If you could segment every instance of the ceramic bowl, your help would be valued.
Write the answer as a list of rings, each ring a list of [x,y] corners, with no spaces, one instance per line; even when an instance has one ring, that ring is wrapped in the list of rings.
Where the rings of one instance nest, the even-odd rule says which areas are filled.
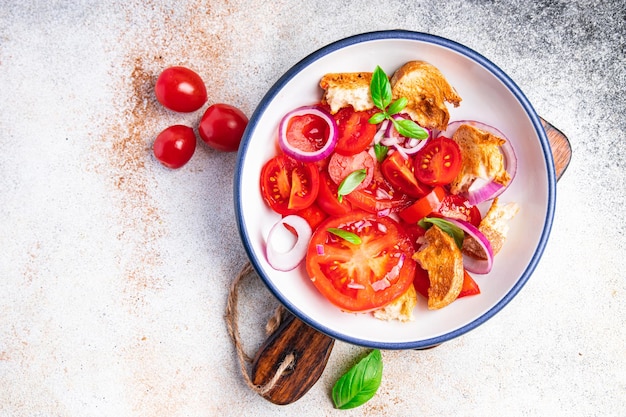
[[[554,214],[556,179],[550,146],[539,118],[525,95],[509,76],[482,55],[456,42],[424,33],[394,30],[366,33],[339,40],[312,53],[293,66],[268,91],[251,117],[239,150],[234,186],[235,209],[239,233],[248,256],[254,268],[274,296],[297,317],[314,328],[338,340],[361,346],[384,349],[416,349],[430,347],[460,336],[492,318],[518,294],[537,266],[548,239]],[[380,321],[371,315],[342,312],[323,297],[311,283],[303,262],[297,269],[287,272],[276,271],[268,264],[265,254],[265,239],[269,230],[281,217],[268,208],[261,195],[259,185],[260,172],[263,164],[277,153],[276,139],[279,121],[289,111],[300,106],[314,104],[321,99],[320,79],[325,73],[371,71],[379,64],[389,75],[409,60],[424,60],[438,67],[463,100],[458,108],[449,107],[450,121],[472,119],[495,126],[506,135],[513,145],[518,158],[518,172],[512,184],[500,197],[501,202],[515,201],[521,210],[510,223],[509,239],[496,257],[492,271],[486,275],[474,275],[482,294],[457,300],[443,309],[432,311],[427,309],[425,300],[420,298],[412,322]]]

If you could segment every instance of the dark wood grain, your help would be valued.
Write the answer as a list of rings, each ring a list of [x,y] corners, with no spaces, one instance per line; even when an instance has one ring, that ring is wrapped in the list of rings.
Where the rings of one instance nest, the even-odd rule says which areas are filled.
[[[559,180],[567,168],[571,160],[572,154],[571,146],[567,137],[559,130],[551,124],[542,118],[541,117],[541,122],[547,135],[551,148],[555,165],[556,179]]]
[[[255,356],[252,367],[252,380],[254,384],[261,386],[266,385],[276,374],[280,365],[289,354],[295,355],[295,362],[281,376],[273,387],[262,396],[274,404],[283,405],[293,403],[303,396],[317,381],[322,374],[324,370],[334,344],[334,339],[312,328],[292,315],[287,313],[281,325],[264,343]]]

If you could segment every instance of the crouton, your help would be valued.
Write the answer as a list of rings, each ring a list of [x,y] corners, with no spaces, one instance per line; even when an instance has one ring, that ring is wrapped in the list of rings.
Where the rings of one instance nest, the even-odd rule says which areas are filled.
[[[457,176],[450,185],[450,189],[453,194],[465,193],[476,178],[482,178],[486,180],[493,180],[501,185],[506,186],[510,182],[511,178],[504,166],[504,158],[500,150],[500,146],[505,143],[505,139],[499,137],[475,127],[467,124],[463,124],[457,129],[452,138],[459,146],[463,163],[461,170]]]
[[[413,285],[410,285],[406,292],[395,300],[386,306],[376,310],[374,310],[373,314],[375,318],[388,321],[397,320],[402,322],[413,321],[414,317],[413,312],[414,308],[417,304],[417,293]]]
[[[452,237],[434,224],[428,229],[424,235],[425,242],[419,250],[413,255],[413,259],[419,262],[423,269],[425,269],[428,273],[430,285],[428,292],[428,309],[439,309],[448,305],[456,299],[461,291],[464,278],[463,260],[461,251]]]
[[[511,202],[504,205],[499,205],[498,198],[495,198],[492,203],[489,209],[481,221],[478,228],[481,233],[486,237],[490,244],[494,255],[500,251],[506,240],[509,229],[509,221],[518,213],[519,209],[518,204]],[[486,259],[484,252],[478,243],[474,239],[466,238],[463,244],[463,252],[476,258],[482,259]]]
[[[355,111],[369,110],[375,107],[370,95],[370,84],[372,77],[372,73],[366,72],[359,72],[355,73],[332,73],[324,75],[320,81],[320,86],[324,91],[321,103],[329,105],[331,113],[335,114],[342,108],[352,106]]]
[[[414,121],[422,127],[433,130],[446,130],[449,120],[449,113],[445,103],[450,103],[458,107],[462,99],[448,82],[438,68],[424,61],[409,61],[395,72],[391,78],[392,93],[393,101],[404,96],[408,101],[407,105],[404,110]]]

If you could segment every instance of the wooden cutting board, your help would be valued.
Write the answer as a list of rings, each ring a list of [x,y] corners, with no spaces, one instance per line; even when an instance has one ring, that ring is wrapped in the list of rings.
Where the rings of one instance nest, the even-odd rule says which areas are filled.
[[[258,351],[253,361],[252,370],[252,382],[258,386],[272,386],[261,394],[265,398],[272,403],[282,405],[293,403],[303,396],[317,381],[323,372],[334,344],[334,339],[312,328],[292,315],[287,314],[279,328],[271,334]],[[557,180],[563,175],[570,161],[572,153],[570,143],[565,135],[549,123],[541,119],[542,124],[549,140],[554,160]]]

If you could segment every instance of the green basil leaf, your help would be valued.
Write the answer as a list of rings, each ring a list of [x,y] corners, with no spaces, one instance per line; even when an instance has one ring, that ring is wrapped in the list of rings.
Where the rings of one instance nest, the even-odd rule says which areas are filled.
[[[379,143],[375,143],[377,144],[374,144],[374,151],[378,162],[381,163],[383,162],[388,152],[388,147]]]
[[[370,83],[370,94],[376,107],[384,111],[391,101],[392,95],[391,85],[387,76],[380,66],[377,66],[372,76],[372,79]]]
[[[366,169],[360,169],[352,172],[339,184],[338,189],[338,197],[340,202],[342,200],[342,196],[350,193],[361,184],[366,177],[367,173]]]
[[[387,111],[387,114],[391,116],[396,114],[403,110],[406,106],[408,102],[408,100],[406,97],[402,97],[391,103]]]
[[[328,228],[327,231],[355,245],[357,245],[361,244],[361,238],[357,235],[351,232],[338,228]]]
[[[422,219],[417,223],[423,228],[428,229],[432,225],[436,225],[444,232],[450,235],[454,239],[457,246],[462,249],[464,237],[464,234],[463,230],[444,219],[430,217],[426,217]]]
[[[428,132],[412,120],[404,119],[400,120],[392,119],[394,126],[400,135],[411,138],[420,139],[420,140],[428,138]]]
[[[378,124],[380,123],[387,118],[387,114],[384,112],[380,112],[371,116],[369,120],[367,121],[371,124]]]
[[[332,397],[335,407],[339,409],[351,409],[362,405],[373,397],[379,388],[382,378],[383,365],[380,351],[375,349],[353,367],[338,380],[333,387],[332,392]]]

